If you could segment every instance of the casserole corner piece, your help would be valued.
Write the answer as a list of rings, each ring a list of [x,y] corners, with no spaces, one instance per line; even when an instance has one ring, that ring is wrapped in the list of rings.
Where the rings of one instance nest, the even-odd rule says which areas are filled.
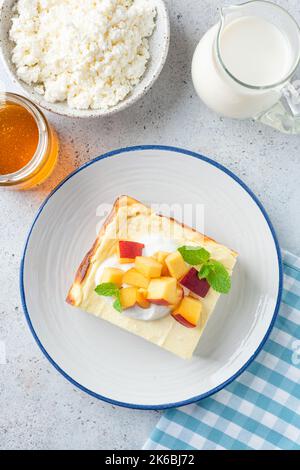
[[[160,347],[184,359],[191,359],[207,323],[218,301],[220,294],[211,288],[205,298],[201,299],[202,305],[201,321],[193,328],[187,328],[177,321],[169,314],[159,319],[147,321],[139,320],[114,309],[112,303],[108,301],[107,297],[100,296],[94,291],[99,282],[99,273],[104,262],[112,257],[118,257],[119,240],[127,240],[147,245],[150,236],[158,246],[161,242],[162,248],[156,249],[163,251],[164,242],[168,243],[171,236],[175,247],[174,251],[181,246],[186,245],[205,248],[213,258],[223,263],[223,264],[231,276],[237,257],[237,253],[195,230],[180,223],[171,218],[157,214],[149,207],[128,196],[120,196],[115,202],[111,212],[104,223],[93,245],[82,261],[78,269],[66,300],[69,304],[95,316],[107,321]],[[155,254],[150,252],[149,256]]]

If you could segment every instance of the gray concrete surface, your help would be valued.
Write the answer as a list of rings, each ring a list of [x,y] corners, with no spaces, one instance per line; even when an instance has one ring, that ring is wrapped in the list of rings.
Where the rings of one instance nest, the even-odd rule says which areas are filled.
[[[218,10],[224,2],[216,0],[169,0],[172,33],[170,51],[167,63],[159,80],[145,98],[130,109],[110,118],[89,121],[64,119],[49,114],[50,120],[58,131],[61,143],[59,164],[51,178],[38,189],[27,192],[1,192],[0,199],[1,266],[0,273],[0,346],[6,346],[7,363],[0,366],[0,449],[133,449],[141,447],[161,413],[135,411],[117,408],[94,399],[77,390],[53,369],[36,346],[25,322],[19,298],[19,264],[26,235],[37,209],[47,195],[70,171],[99,154],[120,147],[139,144],[167,144],[189,148],[214,158],[232,170],[248,184],[262,201],[272,220],[279,237],[281,246],[300,255],[299,236],[299,151],[300,137],[286,136],[251,121],[240,122],[220,118],[205,108],[194,93],[190,76],[190,64],[194,48],[202,33],[217,20]],[[278,1],[300,20],[300,4],[298,0]],[[10,91],[16,90],[0,65],[0,77]]]

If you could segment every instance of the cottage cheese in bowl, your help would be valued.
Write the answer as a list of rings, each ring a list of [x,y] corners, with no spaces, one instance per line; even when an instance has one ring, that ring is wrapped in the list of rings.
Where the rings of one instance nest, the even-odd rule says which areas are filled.
[[[90,109],[105,110],[115,106],[127,97],[143,77],[150,57],[148,38],[153,34],[157,12],[155,4],[150,0],[18,0],[15,6],[10,31],[10,38],[14,45],[12,52],[12,61],[15,65],[18,78],[32,87],[49,103],[66,103],[69,108],[76,110],[86,110]]]

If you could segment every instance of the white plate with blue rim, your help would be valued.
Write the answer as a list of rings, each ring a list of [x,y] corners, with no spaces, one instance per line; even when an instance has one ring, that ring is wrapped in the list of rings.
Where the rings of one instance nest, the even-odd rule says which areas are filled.
[[[282,294],[282,272],[280,251],[275,233],[266,211],[250,189],[234,174],[216,162],[196,153],[177,148],[161,146],[140,146],[117,150],[101,156],[79,168],[60,184],[45,201],[34,220],[25,246],[20,273],[20,288],[24,310],[31,332],[44,354],[56,369],[73,384],[94,397],[121,406],[143,409],[161,409],[189,404],[216,393],[240,375],[261,350],[275,322]],[[99,220],[98,206],[112,204],[119,194],[127,194],[146,203],[190,205],[203,207],[206,234],[237,251],[239,256],[232,280],[233,286],[230,293],[222,296],[201,338],[194,359],[186,361],[110,324],[66,305],[65,299],[77,267],[94,241]]]

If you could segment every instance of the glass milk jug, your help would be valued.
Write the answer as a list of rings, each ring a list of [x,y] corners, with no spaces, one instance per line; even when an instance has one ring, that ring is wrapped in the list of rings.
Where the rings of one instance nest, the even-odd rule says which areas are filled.
[[[239,119],[254,118],[283,132],[296,134],[300,132],[300,91],[300,81],[291,82],[300,61],[300,30],[298,25],[288,12],[279,6],[267,1],[254,0],[239,5],[223,8],[221,12],[221,21],[210,29],[202,38],[195,51],[192,64],[192,77],[196,91],[205,104],[220,115]]]

